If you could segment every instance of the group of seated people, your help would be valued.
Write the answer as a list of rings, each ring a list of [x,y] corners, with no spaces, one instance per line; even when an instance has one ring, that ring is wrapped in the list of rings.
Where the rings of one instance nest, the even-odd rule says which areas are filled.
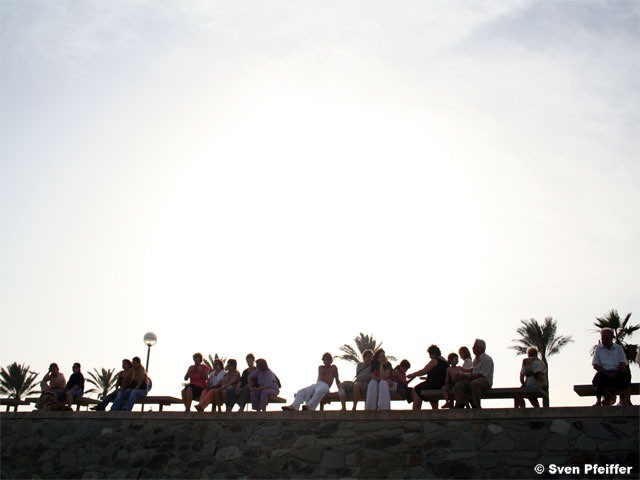
[[[458,352],[463,359],[463,365],[458,367],[459,355],[452,352],[445,360],[436,344],[426,349],[431,359],[423,368],[412,373],[407,373],[411,366],[408,360],[403,360],[394,368],[387,358],[384,349],[374,351],[368,350],[363,351],[363,361],[357,364],[354,381],[340,382],[337,366],[332,365],[333,358],[328,352],[322,356],[323,364],[318,367],[318,377],[316,383],[298,391],[292,404],[281,408],[286,411],[307,410],[315,410],[335,382],[338,388],[338,395],[342,406],[342,410],[346,410],[347,395],[352,394],[353,408],[354,412],[363,394],[365,395],[365,410],[390,410],[391,392],[396,392],[413,405],[413,409],[420,410],[423,399],[420,393],[425,390],[442,390],[446,402],[445,407],[454,408],[453,397],[456,401],[455,407],[463,408],[469,404],[475,408],[479,408],[482,391],[491,387],[493,375],[493,360],[485,353],[486,345],[483,340],[477,339],[473,348],[476,358],[473,362],[468,348],[462,346]],[[425,380],[412,388],[408,385],[416,378]],[[438,408],[438,401],[431,401],[432,408]]]
[[[109,403],[113,402],[111,410],[118,411],[118,410],[131,411],[137,399],[145,397],[151,388],[151,380],[147,375],[139,357],[135,357],[131,360],[125,358],[122,362],[122,370],[116,375],[116,389],[105,397],[100,403],[92,407],[92,410],[103,411]],[[40,385],[42,393],[36,404],[36,408],[49,410],[56,409],[62,409],[71,410],[73,402],[82,397],[84,393],[84,384],[85,380],[81,372],[81,367],[79,363],[73,363],[73,372],[67,383],[56,362],[51,364]]]
[[[194,353],[193,358],[194,364],[189,367],[184,378],[190,382],[182,391],[182,397],[186,412],[190,411],[193,400],[200,401],[194,408],[202,413],[210,404],[215,411],[221,412],[224,403],[226,411],[231,411],[235,404],[239,406],[239,411],[243,411],[246,405],[250,401],[253,409],[257,411],[265,411],[271,395],[278,395],[281,387],[280,380],[269,368],[266,360],[261,358],[257,360],[251,352],[246,356],[247,368],[240,374],[237,368],[237,361],[233,359],[228,359],[226,367],[221,359],[215,359],[211,370],[203,361],[202,353]]]
[[[486,347],[484,340],[476,339],[472,349],[475,356],[473,361],[468,347],[461,346],[457,353],[450,353],[445,360],[438,345],[432,345],[426,350],[431,360],[421,369],[408,374],[411,363],[406,358],[393,367],[383,349],[363,351],[363,361],[357,364],[355,378],[351,381],[340,382],[338,370],[330,353],[323,354],[316,383],[297,391],[292,403],[281,408],[286,411],[315,410],[335,382],[342,409],[346,410],[347,395],[351,393],[354,412],[364,394],[365,410],[390,410],[391,393],[395,392],[412,405],[413,410],[420,410],[423,402],[422,392],[429,390],[440,390],[445,401],[444,408],[481,408],[482,393],[492,387],[494,366],[492,358],[485,353]],[[246,357],[247,367],[240,375],[236,359],[229,359],[225,367],[222,359],[215,359],[212,370],[205,364],[201,352],[193,355],[194,364],[189,367],[183,379],[190,381],[182,391],[182,398],[186,411],[190,411],[193,400],[199,400],[194,409],[201,412],[211,405],[214,411],[231,411],[236,403],[242,412],[249,401],[255,411],[265,411],[271,395],[278,395],[281,387],[280,380],[269,368],[266,359],[257,359],[250,352]],[[613,331],[605,327],[601,332],[601,342],[596,347],[592,363],[596,373],[593,383],[597,399],[596,405],[610,405],[612,400],[611,390],[629,389],[631,375],[624,351],[620,345],[613,342]],[[140,357],[122,360],[122,371],[117,374],[116,389],[91,409],[102,411],[113,401],[112,410],[131,410],[137,399],[146,396],[151,387],[151,381],[141,364]],[[79,363],[73,363],[73,372],[67,383],[57,364],[52,363],[41,383],[42,395],[35,408],[46,408],[55,402],[69,410],[74,401],[83,396],[84,380]],[[544,397],[548,391],[547,367],[535,347],[530,347],[521,365],[520,380],[522,387],[539,387]],[[626,405],[630,404],[630,393],[622,393],[620,403]],[[424,380],[413,388],[408,385],[416,378]],[[434,410],[438,408],[438,400],[428,400]],[[538,399],[530,398],[532,406],[539,407]],[[520,398],[517,405],[524,408],[524,399]]]

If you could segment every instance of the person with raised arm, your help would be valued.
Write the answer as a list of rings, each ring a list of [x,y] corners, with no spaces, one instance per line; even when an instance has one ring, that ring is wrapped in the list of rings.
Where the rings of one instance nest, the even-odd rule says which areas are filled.
[[[202,393],[206,386],[209,371],[209,367],[203,363],[203,355],[198,352],[193,355],[194,364],[189,367],[184,377],[184,380],[189,380],[190,383],[182,390],[182,399],[185,406],[185,411],[190,411],[191,405],[194,399],[199,400]]]
[[[283,406],[281,410],[288,411],[298,411],[301,406],[303,410],[315,410],[329,390],[335,380],[337,385],[339,382],[339,376],[337,367],[332,364],[333,358],[331,354],[327,352],[322,355],[323,365],[318,366],[318,377],[316,383],[298,391],[295,395],[293,403],[289,406]],[[307,405],[302,405],[305,401]]]
[[[430,360],[423,369],[417,371],[406,376],[410,379],[423,375],[427,375],[425,381],[415,386],[412,393],[414,410],[420,410],[422,405],[423,399],[420,393],[424,390],[441,390],[445,383],[446,370],[449,366],[448,362],[442,357],[440,349],[437,345],[431,345],[427,350]],[[433,409],[438,409],[438,401],[434,400],[429,402]]]

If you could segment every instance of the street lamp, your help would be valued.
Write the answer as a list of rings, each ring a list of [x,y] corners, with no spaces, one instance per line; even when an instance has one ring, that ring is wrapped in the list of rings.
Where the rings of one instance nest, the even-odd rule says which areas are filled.
[[[144,335],[144,342],[148,347],[147,357],[146,364],[146,369],[145,369],[148,373],[149,366],[149,362],[150,350],[151,346],[155,345],[157,341],[157,337],[155,333],[151,332],[149,332]]]

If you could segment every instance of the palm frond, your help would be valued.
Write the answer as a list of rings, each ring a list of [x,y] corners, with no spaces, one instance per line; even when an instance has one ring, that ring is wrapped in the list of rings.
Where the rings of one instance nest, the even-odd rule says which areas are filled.
[[[0,393],[16,399],[20,400],[23,395],[28,395],[35,392],[37,386],[35,383],[38,373],[30,371],[30,367],[26,365],[15,362],[0,370]]]

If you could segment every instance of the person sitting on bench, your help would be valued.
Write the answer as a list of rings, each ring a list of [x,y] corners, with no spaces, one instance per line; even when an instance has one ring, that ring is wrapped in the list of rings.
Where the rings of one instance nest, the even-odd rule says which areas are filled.
[[[522,387],[540,387],[545,393],[548,389],[547,372],[547,367],[543,361],[538,358],[538,351],[536,347],[531,347],[527,349],[527,358],[523,359],[520,375],[520,380]],[[534,408],[539,408],[539,403],[537,398],[530,398],[529,400]],[[525,408],[525,403],[524,398],[517,398],[517,404],[519,408]]]
[[[592,381],[596,395],[596,402],[593,406],[612,405],[612,396],[610,392],[611,388],[622,389],[626,389],[630,387],[631,381],[631,374],[624,350],[620,344],[613,343],[613,331],[609,328],[605,328],[601,330],[601,342],[596,348],[592,363],[593,367],[597,372]],[[621,394],[621,404],[626,405],[630,404],[629,398],[629,394]]]
[[[317,383],[300,390],[295,395],[293,403],[289,406],[283,406],[281,410],[288,411],[298,411],[301,405],[303,410],[315,410],[329,390],[335,380],[338,385],[339,382],[339,376],[337,367],[332,364],[333,358],[329,352],[323,354],[322,358],[323,364],[318,367],[318,374]],[[306,403],[306,405],[301,404]]]
[[[348,393],[352,393],[353,405],[352,411],[355,411],[362,392],[366,392],[371,378],[371,363],[374,355],[372,350],[367,349],[362,354],[363,362],[358,363],[356,369],[356,376],[354,381],[346,381],[338,384],[338,392],[343,411],[346,410],[346,398]]]
[[[142,367],[140,358],[136,356],[132,360],[132,367],[131,374],[128,380],[128,384],[125,384],[125,389],[119,392],[116,397],[111,409],[113,411],[117,411],[122,410],[127,411],[131,411],[137,399],[140,398],[146,397],[150,388],[150,381],[147,376],[144,367]],[[127,402],[123,407],[122,404],[126,399]]]
[[[182,397],[185,407],[185,411],[190,411],[191,405],[193,400],[199,400],[202,393],[205,388],[210,370],[208,366],[203,363],[203,355],[198,352],[193,355],[194,364],[189,367],[183,379],[191,381],[182,391]]]
[[[128,359],[122,359],[122,366],[123,370],[119,372],[116,376],[116,389],[105,397],[100,403],[92,407],[91,406],[91,410],[98,411],[104,411],[106,407],[110,402],[114,401],[118,393],[123,389],[123,385],[131,372],[132,362]]]
[[[454,391],[456,402],[455,408],[464,408],[466,404],[471,401],[471,408],[481,408],[481,397],[483,392],[491,387],[493,380],[494,366],[492,358],[485,353],[486,349],[486,344],[484,340],[476,339],[472,349],[476,358],[473,361],[473,369],[471,373],[462,373],[457,376],[462,379],[455,384]]]
[[[84,383],[85,379],[81,372],[81,367],[80,363],[73,363],[73,372],[68,381],[65,388],[66,402],[68,407],[71,408],[74,401],[82,397],[84,389]]]

